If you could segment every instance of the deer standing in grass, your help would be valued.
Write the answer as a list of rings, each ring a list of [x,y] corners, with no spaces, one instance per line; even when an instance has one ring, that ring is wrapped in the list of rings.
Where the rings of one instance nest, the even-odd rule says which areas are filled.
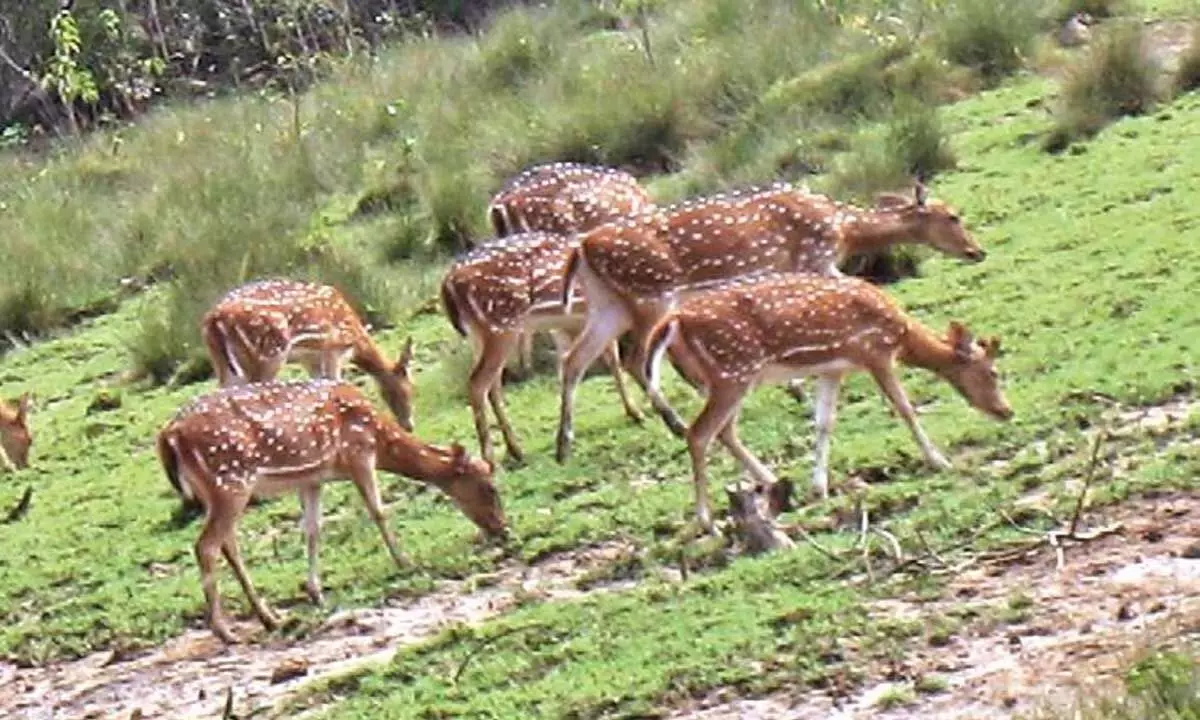
[[[201,324],[202,335],[220,385],[226,386],[274,379],[289,359],[301,363],[312,377],[341,379],[341,364],[346,360],[373,377],[386,403],[405,430],[413,431],[413,385],[409,368],[413,352],[412,338],[408,339],[395,363],[385,358],[345,296],[332,286],[293,280],[273,279],[248,283],[229,292],[204,317]]]
[[[444,278],[441,287],[441,298],[445,313],[458,333],[471,340],[474,360],[468,383],[469,397],[482,456],[491,462],[494,458],[486,407],[489,401],[500,426],[509,457],[520,462],[523,455],[506,413],[503,396],[502,372],[506,359],[519,342],[521,334],[549,329],[561,355],[569,344],[569,336],[578,333],[583,323],[582,313],[566,314],[561,301],[563,273],[572,244],[569,236],[545,232],[529,232],[501,238],[478,247],[457,261]],[[639,423],[643,418],[630,399],[624,382],[616,342],[605,347],[604,360],[611,371],[627,415]]]
[[[492,480],[492,464],[471,458],[459,444],[444,450],[422,442],[378,412],[356,387],[345,382],[321,379],[289,382],[276,381],[223,388],[188,402],[157,435],[157,452],[169,481],[181,497],[198,501],[205,509],[204,525],[195,546],[210,628],[223,642],[237,642],[223,615],[214,571],[218,555],[225,555],[260,621],[270,630],[278,626],[279,618],[257,594],[241,558],[236,536],[236,526],[252,495],[271,495],[296,491],[301,502],[309,568],[305,588],[313,603],[323,603],[317,558],[321,517],[320,494],[322,481],[346,476],[355,484],[397,567],[409,562],[400,551],[382,510],[376,479],[376,469],[413,478],[433,485],[450,497],[462,512],[488,535],[501,536],[506,533],[506,519]]]
[[[27,423],[31,395],[25,393],[20,396],[14,407],[5,401],[0,401],[0,448],[3,452],[2,463],[10,468],[21,469],[28,467],[28,456],[32,441],[32,436]]]
[[[661,358],[670,343],[677,341],[689,358],[689,369],[707,392],[705,405],[685,433],[693,468],[697,519],[705,529],[713,529],[707,491],[707,448],[717,436],[750,475],[771,487],[777,482],[773,474],[738,439],[736,427],[740,405],[748,392],[757,385],[805,376],[816,376],[815,411],[816,440],[812,484],[822,497],[828,497],[828,460],[839,388],[847,374],[867,371],[910,430],[928,463],[939,470],[952,467],[924,432],[896,373],[895,362],[928,370],[955,388],[973,407],[998,420],[1008,420],[1014,414],[1002,392],[994,362],[1001,346],[998,337],[976,341],[962,324],[951,321],[947,334],[941,337],[904,312],[884,291],[859,278],[775,273],[730,282],[726,287],[693,297],[662,318],[650,331],[644,353],[648,361],[644,370],[652,388],[657,388]]]
[[[570,307],[572,286],[578,280],[587,303],[587,324],[563,360],[561,410],[555,457],[565,463],[573,438],[573,395],[580,378],[606,344],[629,330],[633,335],[633,349],[625,363],[671,431],[682,437],[685,425],[659,392],[649,388],[641,355],[648,331],[676,302],[729,280],[764,272],[783,271],[839,276],[838,263],[851,255],[880,251],[899,243],[924,244],[949,255],[977,263],[987,256],[962,223],[956,211],[941,202],[928,200],[924,184],[916,183],[913,198],[888,193],[879,195],[874,209],[860,209],[787,184],[692,200],[608,224],[583,235],[567,266],[563,302]],[[687,379],[686,356],[672,352],[671,359]]]
[[[542,231],[570,237],[610,221],[651,207],[654,202],[632,174],[609,167],[569,162],[557,162],[532,166],[508,180],[502,189],[491,198],[488,207],[488,216],[497,238],[504,238],[516,234]],[[520,331],[517,349],[519,365],[524,372],[532,367],[532,332]]]

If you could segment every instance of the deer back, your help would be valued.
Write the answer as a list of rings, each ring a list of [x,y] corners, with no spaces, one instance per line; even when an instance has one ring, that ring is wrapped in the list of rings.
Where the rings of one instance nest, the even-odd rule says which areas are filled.
[[[533,167],[512,178],[490,203],[493,212],[501,208],[513,227],[500,227],[505,223],[497,223],[497,234],[511,234],[517,230],[521,220],[527,231],[541,231],[563,233],[583,232],[653,204],[647,193],[632,175],[612,168],[574,163],[553,163]]]
[[[212,486],[232,492],[250,492],[263,477],[319,474],[332,470],[340,461],[339,455],[354,435],[373,436],[373,410],[358,390],[347,383],[324,379],[284,382],[276,381],[225,388],[197,397],[182,407],[163,432],[184,461],[190,463],[210,480]],[[347,423],[347,416],[352,416],[357,422]]]
[[[209,312],[208,321],[220,320],[227,334],[233,334],[260,357],[271,357],[295,347],[318,349],[355,347],[363,341],[366,331],[357,314],[341,292],[331,286],[292,280],[266,280],[246,284],[230,292]]]
[[[775,273],[731,281],[720,288],[689,298],[673,313],[685,343],[718,377],[750,380],[771,364],[808,368],[842,360],[862,367],[895,353],[909,325],[906,316],[880,289],[858,278],[789,273]]]
[[[460,258],[448,272],[443,282],[443,297],[449,313],[463,321],[480,324],[494,331],[516,329],[532,309],[538,306],[560,304],[564,269],[575,240],[569,236],[545,232],[531,232],[493,239],[478,246]]]

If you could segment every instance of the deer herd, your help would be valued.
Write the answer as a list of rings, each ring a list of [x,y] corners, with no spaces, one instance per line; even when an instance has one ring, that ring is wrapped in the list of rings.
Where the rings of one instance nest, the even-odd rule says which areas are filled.
[[[927,370],[949,383],[969,404],[994,419],[1007,420],[1014,414],[1000,388],[995,362],[1001,344],[997,338],[977,338],[959,321],[938,334],[907,314],[880,288],[837,269],[847,258],[904,243],[920,244],[964,261],[981,262],[986,254],[950,206],[928,198],[919,180],[911,195],[880,194],[874,207],[859,208],[787,183],[752,188],[661,206],[625,171],[576,163],[550,163],[529,168],[506,183],[486,208],[495,236],[457,258],[440,284],[440,302],[452,328],[470,341],[474,360],[466,383],[481,457],[474,460],[459,443],[439,448],[415,437],[412,338],[394,362],[383,354],[347,299],[334,286],[284,279],[261,280],[233,289],[204,316],[200,330],[220,387],[185,404],[157,435],[157,453],[165,474],[182,501],[205,514],[195,549],[211,631],[225,642],[236,642],[221,607],[214,571],[219,555],[227,559],[261,623],[273,629],[280,619],[256,592],[239,552],[235,529],[251,498],[294,492],[299,496],[309,567],[304,587],[314,604],[323,601],[318,565],[322,482],[340,477],[352,480],[396,565],[408,563],[386,521],[376,480],[376,470],[407,476],[438,488],[488,537],[505,538],[509,528],[494,480],[496,461],[488,410],[495,416],[510,460],[525,458],[505,408],[502,373],[511,356],[528,367],[534,334],[547,331],[556,345],[561,396],[555,459],[567,463],[574,440],[574,399],[581,378],[598,357],[607,365],[628,418],[644,421],[623,377],[628,372],[670,431],[686,442],[692,464],[696,520],[707,532],[715,531],[707,490],[709,445],[717,438],[763,490],[777,487],[776,476],[738,437],[737,422],[745,395],[762,383],[786,383],[794,390],[804,377],[815,378],[813,490],[828,497],[828,462],[840,385],[853,372],[869,373],[911,432],[928,464],[942,470],[951,465],[925,433],[895,371],[896,362]],[[0,443],[12,465],[25,467],[30,443],[27,395],[13,407],[0,401]],[[689,424],[669,405],[661,387],[663,357],[704,400],[699,413]],[[346,361],[373,378],[390,414],[380,413],[360,390],[340,377]],[[310,380],[276,379],[288,361],[307,369]]]

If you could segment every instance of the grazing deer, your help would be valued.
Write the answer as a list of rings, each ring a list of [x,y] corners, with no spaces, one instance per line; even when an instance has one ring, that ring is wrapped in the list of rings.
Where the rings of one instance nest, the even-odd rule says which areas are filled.
[[[532,166],[510,179],[488,204],[488,216],[497,237],[502,238],[519,233],[543,231],[570,236],[586,231],[617,218],[641,211],[653,205],[651,198],[632,174],[609,167],[568,162],[558,162]],[[518,358],[521,371],[527,371],[532,365],[532,333],[521,331],[518,347]]]
[[[546,232],[531,232],[500,238],[476,248],[458,260],[442,281],[441,298],[445,313],[457,332],[472,341],[474,360],[468,383],[469,396],[482,455],[490,463],[494,458],[485,406],[489,401],[502,431],[509,456],[518,461],[522,459],[522,453],[505,411],[502,383],[502,371],[506,358],[519,341],[521,332],[550,331],[561,353],[565,351],[571,337],[582,328],[582,313],[566,314],[561,300],[563,273],[573,240],[568,236]],[[604,351],[604,360],[610,369],[628,417],[640,422],[643,418],[630,399],[624,382],[616,342],[611,342]]]
[[[17,401],[15,408],[0,399],[0,448],[3,452],[4,465],[17,469],[28,468],[28,456],[32,441],[32,436],[27,424],[28,413],[30,405],[30,393],[23,393]]]
[[[860,209],[787,184],[688,201],[605,225],[583,235],[567,266],[563,302],[570,305],[570,289],[577,278],[588,306],[586,326],[563,361],[561,410],[556,457],[565,463],[573,437],[573,395],[577,382],[604,346],[626,331],[632,331],[634,343],[626,366],[646,391],[654,408],[676,435],[683,436],[684,423],[659,393],[649,391],[640,354],[647,332],[677,301],[732,279],[772,271],[804,272],[828,276],[841,275],[837,263],[852,255],[879,251],[898,243],[918,243],[975,263],[987,255],[962,224],[959,215],[944,203],[928,200],[925,186],[917,181],[912,199],[889,193],[879,195],[874,209]],[[672,352],[672,360],[686,377],[685,356]]]
[[[712,528],[707,492],[706,451],[715,436],[756,480],[773,487],[776,477],[739,441],[736,429],[739,408],[746,394],[756,385],[810,375],[816,376],[815,413],[816,439],[812,483],[822,497],[828,497],[828,460],[839,386],[849,373],[868,371],[909,428],[929,465],[942,470],[952,466],[926,436],[896,375],[895,362],[929,370],[955,388],[972,406],[998,420],[1009,420],[1013,413],[1001,390],[994,362],[1001,346],[998,337],[976,341],[962,324],[951,321],[947,335],[942,338],[905,313],[884,291],[859,278],[775,273],[729,282],[726,287],[687,299],[654,326],[647,339],[645,373],[652,387],[658,387],[661,356],[671,342],[678,340],[691,360],[690,369],[706,390],[706,404],[685,433],[693,467],[697,519],[707,530]]]
[[[413,353],[413,339],[408,339],[399,357],[394,363],[385,358],[350,304],[341,292],[332,286],[285,279],[272,279],[249,283],[230,291],[203,318],[201,327],[203,338],[221,386],[273,380],[287,361],[294,360],[305,366],[312,377],[340,379],[342,362],[348,357],[351,363],[374,378],[385,401],[403,428],[411,432],[413,428],[413,385],[409,368]]]
[[[321,518],[320,493],[322,481],[345,476],[354,482],[397,567],[409,562],[399,549],[382,510],[376,480],[377,469],[431,483],[450,497],[463,513],[485,532],[496,537],[506,533],[506,519],[491,479],[493,468],[488,462],[471,459],[459,444],[444,450],[421,442],[389,418],[379,413],[357,388],[345,382],[319,379],[287,382],[276,381],[223,388],[192,400],[157,434],[157,452],[168,479],[180,497],[198,500],[205,509],[204,525],[195,546],[211,629],[223,642],[236,642],[222,613],[214,566],[221,553],[232,567],[257,616],[268,629],[278,626],[278,617],[257,594],[241,558],[235,528],[252,495],[272,495],[296,490],[301,501],[309,567],[305,588],[313,603],[323,603],[317,560]]]

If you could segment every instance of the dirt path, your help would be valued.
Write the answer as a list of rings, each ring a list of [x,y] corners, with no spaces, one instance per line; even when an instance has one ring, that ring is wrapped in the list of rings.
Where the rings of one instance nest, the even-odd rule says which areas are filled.
[[[191,631],[143,655],[115,663],[111,652],[99,653],[77,661],[27,670],[0,663],[0,708],[4,717],[26,720],[68,720],[78,718],[169,718],[220,717],[230,691],[236,714],[242,717],[270,708],[304,684],[344,672],[364,664],[389,660],[398,648],[430,637],[445,626],[461,622],[473,624],[500,615],[530,593],[557,601],[583,596],[573,583],[584,574],[627,551],[624,546],[614,543],[559,554],[531,567],[513,565],[500,570],[491,586],[465,593],[462,583],[443,583],[435,592],[418,599],[374,609],[361,609],[335,614],[316,630],[298,641],[278,640],[224,647],[206,631]],[[242,622],[234,631],[255,631],[256,625]],[[618,583],[589,591],[622,589]]]
[[[1098,681],[1116,688],[1111,676],[1131,661],[1139,648],[1165,638],[1200,637],[1200,496],[1174,495],[1126,503],[1092,518],[1094,527],[1116,519],[1125,524],[1123,532],[1067,554],[1065,568],[1057,572],[1053,553],[1042,553],[1032,564],[976,569],[952,581],[940,600],[924,602],[908,597],[874,605],[880,615],[918,618],[928,623],[971,608],[970,617],[945,644],[920,643],[892,673],[900,676],[885,682],[882,669],[874,669],[869,686],[848,698],[834,698],[825,693],[783,693],[761,699],[729,698],[718,694],[673,716],[698,720],[846,720],[864,718],[943,720],[989,720],[1037,710],[1049,704],[1070,703]],[[934,675],[945,680],[945,692],[918,697],[912,690],[915,678]],[[880,705],[881,698],[908,695],[913,701],[885,711]]]

